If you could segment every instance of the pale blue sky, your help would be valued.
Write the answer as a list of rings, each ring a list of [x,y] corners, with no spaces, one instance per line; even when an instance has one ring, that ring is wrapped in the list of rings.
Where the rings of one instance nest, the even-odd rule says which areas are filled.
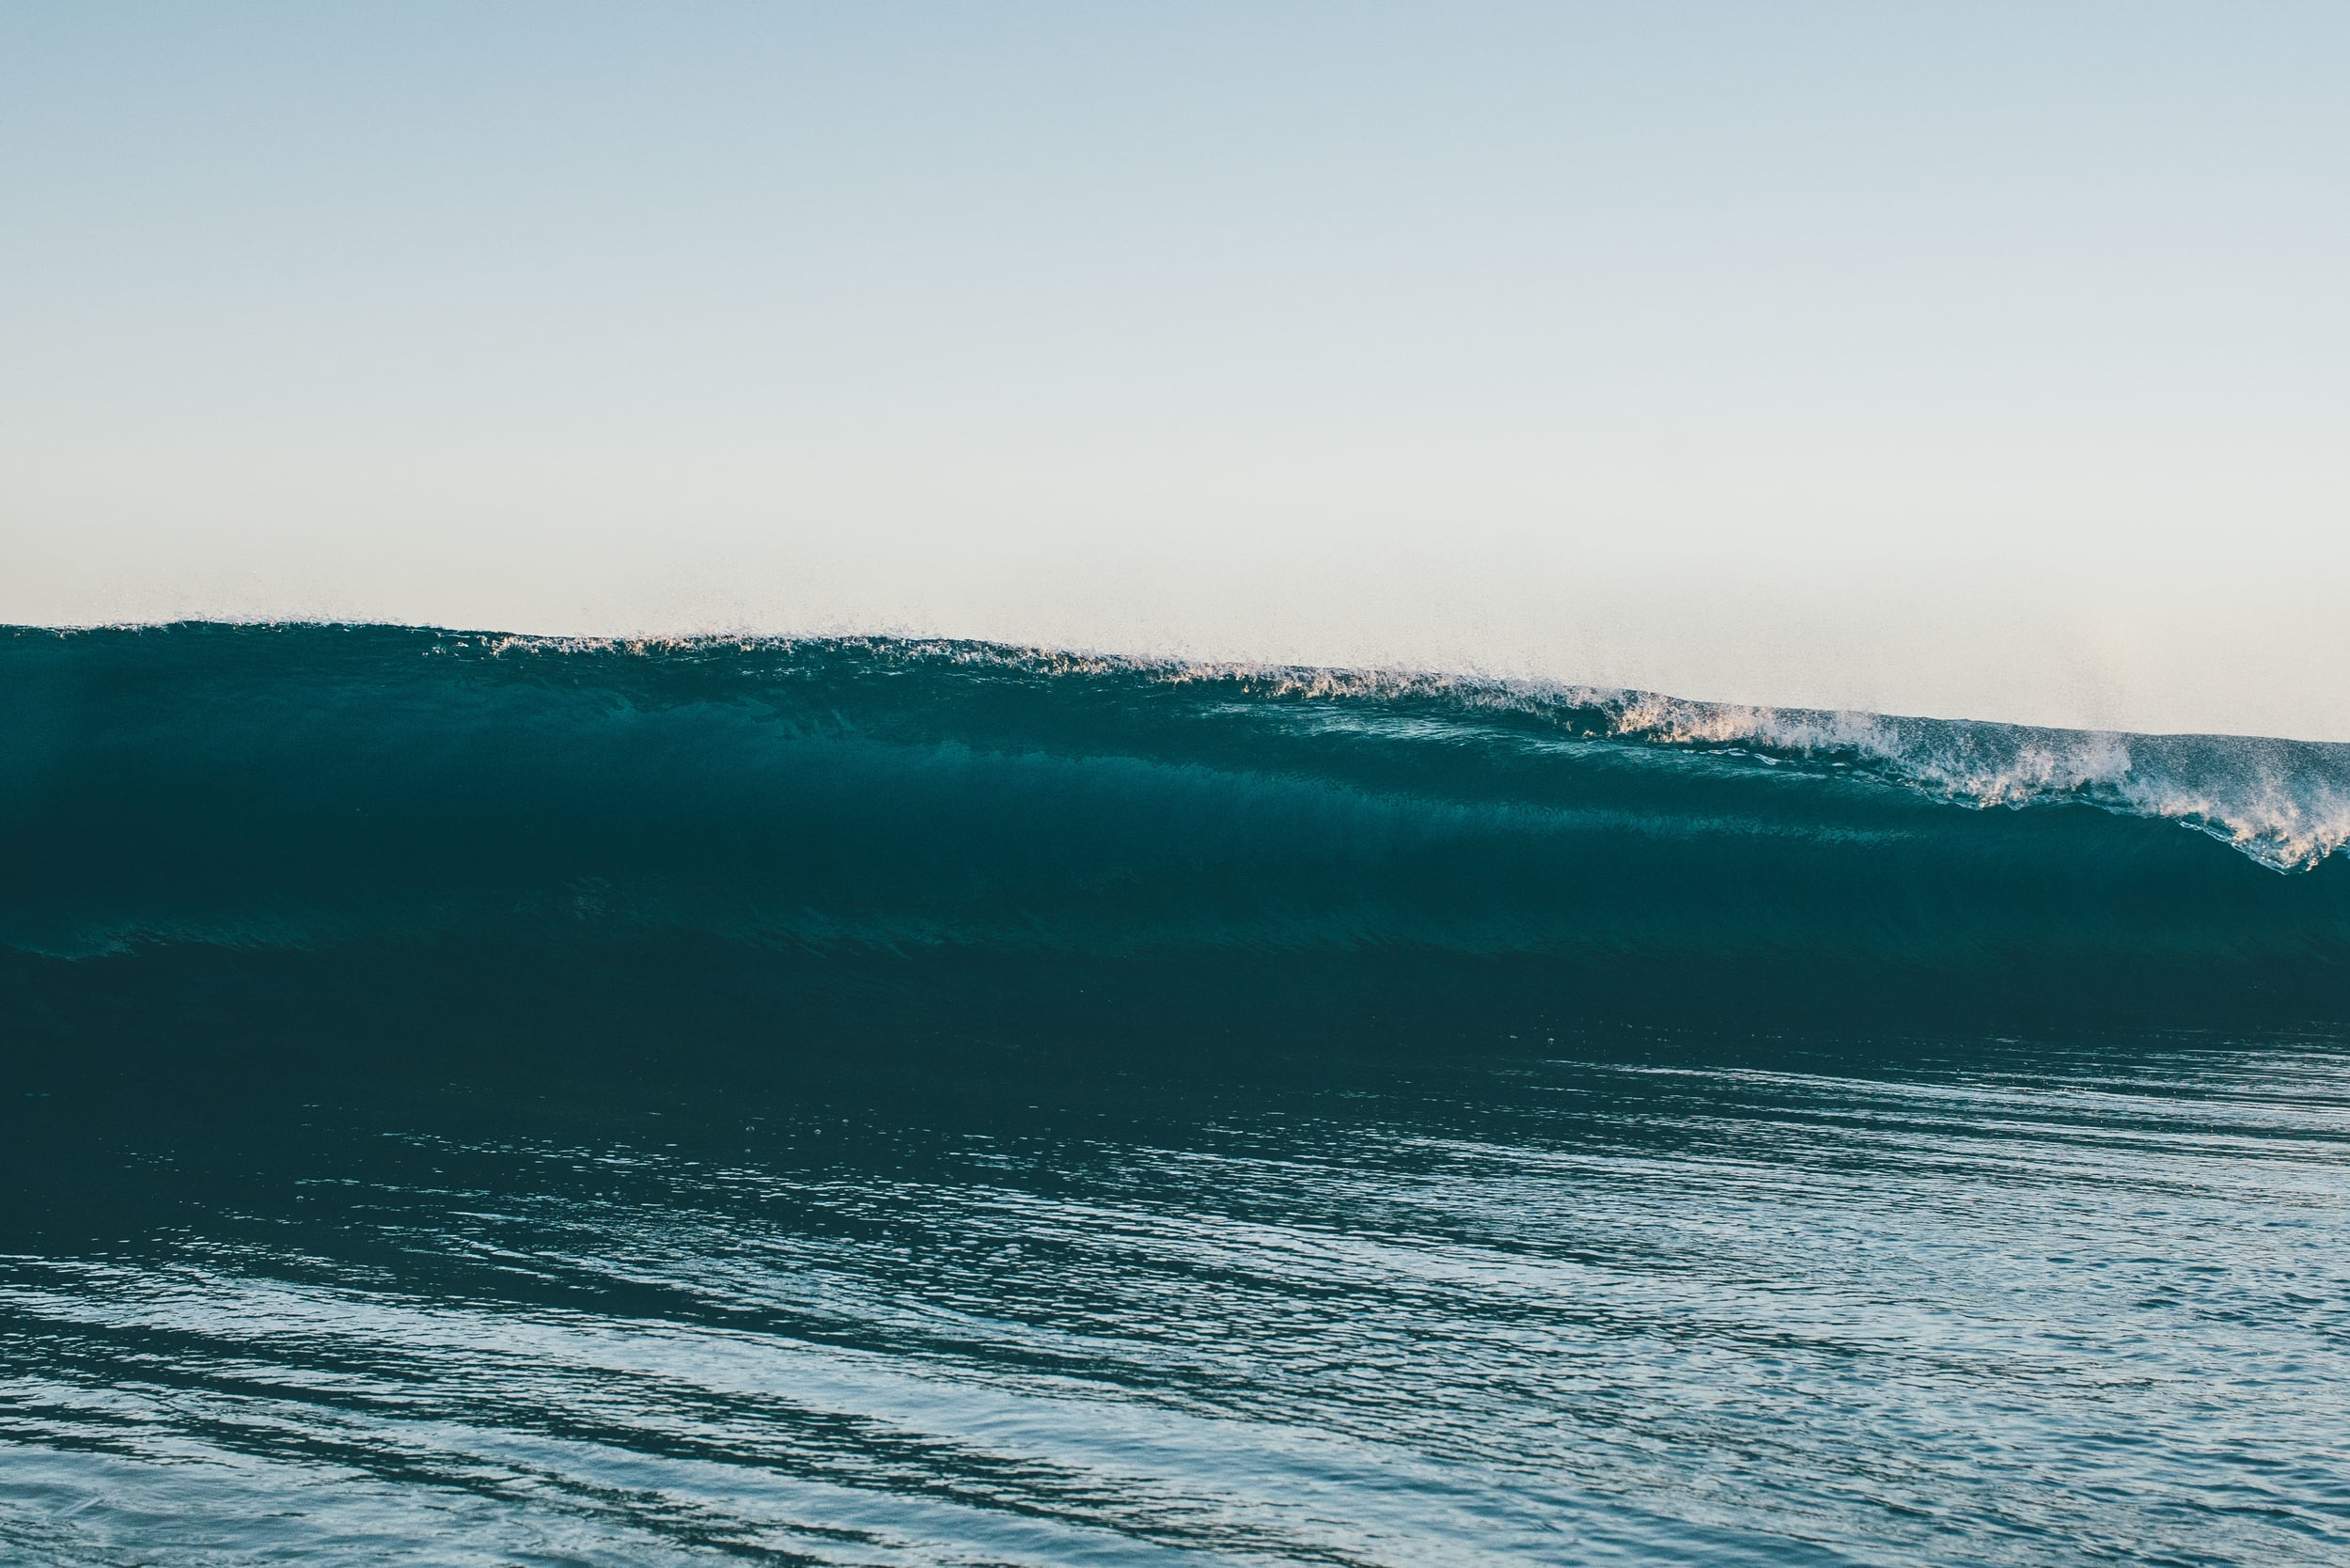
[[[2350,7],[1853,5],[1569,7],[12,6],[0,9],[0,619],[319,613],[568,631],[889,627],[1215,654],[1461,665],[1724,697],[2081,722],[2350,733]]]

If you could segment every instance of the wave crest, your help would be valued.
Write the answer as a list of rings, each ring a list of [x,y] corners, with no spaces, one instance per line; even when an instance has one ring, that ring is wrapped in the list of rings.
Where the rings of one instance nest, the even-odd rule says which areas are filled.
[[[2307,870],[2350,844],[2350,746],[2249,737],[2138,735],[1871,714],[1710,704],[1643,694],[1624,694],[1611,700],[1616,735],[1675,746],[1747,748],[1770,758],[1855,766],[1955,804],[1989,808],[2081,802],[2129,814],[2175,821],[2209,835],[2275,870]]]

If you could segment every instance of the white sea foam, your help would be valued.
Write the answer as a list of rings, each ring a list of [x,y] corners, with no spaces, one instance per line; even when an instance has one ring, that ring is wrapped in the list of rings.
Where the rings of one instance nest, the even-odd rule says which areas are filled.
[[[2264,864],[2281,870],[2307,869],[2350,843],[2350,746],[2228,736],[2155,736],[2044,729],[2006,725],[1700,703],[1627,692],[1597,702],[1621,736],[1664,745],[1749,748],[1769,756],[1841,761],[1958,804],[1988,808],[2073,801],[2182,823],[2220,839]]]

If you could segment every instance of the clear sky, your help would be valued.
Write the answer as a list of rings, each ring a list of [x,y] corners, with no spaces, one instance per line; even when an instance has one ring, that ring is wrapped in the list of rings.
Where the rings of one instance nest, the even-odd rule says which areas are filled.
[[[1427,665],[1637,684],[1689,696],[2123,726],[2350,734],[2350,5],[1562,6],[9,5],[0,8],[0,619],[76,622],[191,614],[360,617],[564,632],[899,629],[1208,655]]]

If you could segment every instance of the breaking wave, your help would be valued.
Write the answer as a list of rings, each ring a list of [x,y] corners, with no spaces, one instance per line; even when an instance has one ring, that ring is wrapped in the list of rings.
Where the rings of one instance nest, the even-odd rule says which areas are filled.
[[[0,979],[20,1016],[59,1032],[171,1027],[186,1038],[300,1026],[313,1037],[474,1028],[563,1038],[646,1030],[832,1043],[896,1035],[1230,1043],[1514,1032],[1587,1022],[1921,1029],[2044,1025],[2332,1026],[2350,1011],[2350,745],[2237,737],[2153,736],[1711,704],[1635,692],[1402,673],[1183,664],[908,639],[559,641],[400,627],[187,625],[66,633],[19,629],[0,639]]]

